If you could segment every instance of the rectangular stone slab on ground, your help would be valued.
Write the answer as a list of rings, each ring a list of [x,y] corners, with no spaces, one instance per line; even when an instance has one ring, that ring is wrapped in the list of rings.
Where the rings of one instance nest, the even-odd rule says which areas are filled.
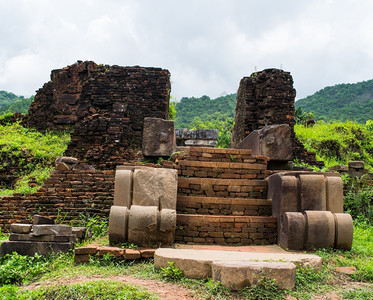
[[[44,235],[72,235],[72,227],[71,227],[67,225],[33,225],[32,227],[33,235],[37,236]]]
[[[73,243],[71,242],[65,243],[61,242],[61,243],[52,242],[18,241],[4,241],[1,245],[1,251],[0,256],[3,256],[7,254],[11,254],[16,251],[18,254],[23,255],[33,256],[37,253],[43,255],[49,253],[62,252],[66,252],[73,248]]]
[[[308,266],[319,269],[321,266],[322,260],[319,256],[310,254],[288,253],[258,253],[248,252],[230,251],[206,250],[184,249],[160,248],[156,250],[154,262],[157,268],[163,267],[167,267],[169,261],[173,261],[175,266],[176,267],[183,271],[185,276],[191,278],[206,278],[211,277],[212,273],[211,266],[212,262],[217,261],[273,261],[292,262],[296,265],[304,268]]]

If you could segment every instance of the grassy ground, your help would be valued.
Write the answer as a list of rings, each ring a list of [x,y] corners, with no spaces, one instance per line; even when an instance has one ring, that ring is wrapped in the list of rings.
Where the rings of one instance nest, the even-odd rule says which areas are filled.
[[[114,276],[130,276],[134,278],[152,279],[158,281],[174,282],[181,287],[193,290],[196,296],[207,299],[286,299],[311,299],[319,297],[326,299],[331,295],[341,297],[336,299],[373,299],[373,227],[363,222],[354,226],[354,243],[351,251],[320,250],[315,253],[321,255],[324,261],[321,271],[317,272],[311,269],[301,269],[297,270],[296,288],[292,291],[279,291],[272,282],[263,280],[258,286],[234,292],[211,280],[194,280],[183,277],[177,269],[171,266],[162,270],[155,270],[152,259],[138,262],[119,261],[107,256],[100,260],[92,259],[89,264],[81,265],[74,264],[72,253],[44,257],[38,256],[31,258],[15,255],[10,256],[2,259],[0,267],[0,299],[156,299],[155,295],[140,286],[135,286],[115,280]],[[334,269],[338,266],[356,267],[357,272],[351,275],[339,273]],[[120,293],[124,289],[131,298],[126,298]],[[87,281],[98,276],[100,280]],[[81,279],[74,284],[76,278]],[[56,284],[51,286],[51,282]]]
[[[7,175],[11,173],[19,178],[15,186],[11,187],[3,186],[0,187],[0,195],[10,195],[14,193],[26,193],[35,192],[47,178],[48,178],[54,162],[58,156],[62,156],[70,140],[70,135],[67,133],[57,133],[47,132],[43,134],[34,130],[28,129],[23,127],[19,123],[0,125],[0,172],[4,169]]]

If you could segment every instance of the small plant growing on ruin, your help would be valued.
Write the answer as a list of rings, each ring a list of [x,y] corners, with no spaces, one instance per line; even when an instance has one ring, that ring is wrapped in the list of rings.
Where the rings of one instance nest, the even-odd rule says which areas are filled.
[[[161,275],[164,279],[172,281],[176,281],[181,279],[183,275],[183,272],[178,268],[174,266],[174,262],[172,261],[170,261],[168,262],[169,266],[167,267],[161,267]]]

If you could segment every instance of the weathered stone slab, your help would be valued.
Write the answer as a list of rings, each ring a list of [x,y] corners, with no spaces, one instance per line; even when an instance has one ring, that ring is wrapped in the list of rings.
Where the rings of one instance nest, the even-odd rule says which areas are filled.
[[[278,237],[280,246],[285,249],[295,250],[299,250],[304,249],[305,245],[306,221],[305,217],[303,213],[297,212],[284,212],[281,217],[281,229],[280,234]]]
[[[176,139],[175,132],[174,121],[164,120],[159,118],[155,118],[145,117],[144,122],[142,150],[144,156],[153,156],[157,157],[162,156],[170,156],[176,149]]]
[[[150,168],[143,168],[141,169],[135,169],[133,180],[133,195],[132,204],[140,206],[156,206],[160,209],[166,208],[169,209],[176,209],[177,189],[177,170],[172,169]]]
[[[351,161],[349,162],[348,163],[348,168],[351,169],[364,169],[365,165],[364,161]]]
[[[352,218],[350,214],[342,213],[335,213],[334,215],[336,232],[335,233],[335,243],[334,247],[338,249],[351,250],[353,239],[353,222]]]
[[[339,177],[331,177],[327,176],[325,177],[326,183],[326,210],[330,211],[333,213],[342,213],[344,212],[343,205],[343,182],[341,178]]]
[[[306,229],[306,249],[314,249],[334,247],[335,239],[335,223],[333,214],[329,211],[305,211],[306,221],[307,222]]]
[[[75,242],[75,235],[62,235],[64,236],[56,235],[44,235],[36,236],[32,234],[25,234],[11,233],[9,237],[10,242],[11,241],[33,241],[38,242],[36,241],[43,242]]]
[[[76,236],[76,238],[81,239],[85,239],[88,235],[87,228],[85,227],[72,227],[72,234]]]
[[[128,227],[128,242],[133,243],[139,246],[147,247],[157,243],[158,231],[158,206],[142,206],[132,205],[129,216]]]
[[[155,253],[154,261],[156,268],[167,267],[169,261],[173,261],[175,266],[176,267],[183,271],[185,276],[191,278],[206,278],[211,277],[212,273],[211,268],[211,263],[214,261],[273,261],[292,262],[296,265],[304,268],[308,266],[313,267],[318,269],[321,268],[322,259],[318,255],[291,253],[263,253],[247,252],[229,251],[207,250],[183,249],[162,248],[158,248]]]
[[[16,251],[18,254],[23,255],[33,256],[37,253],[41,255],[47,254],[49,253],[66,252],[73,248],[73,242],[66,243],[44,242],[17,241],[4,241],[1,245],[1,257],[7,254],[11,254]]]
[[[325,177],[324,175],[308,174],[299,174],[300,188],[300,211],[303,212],[307,210],[311,210],[324,211],[326,210],[326,192]]]
[[[289,125],[285,124],[279,125],[272,125],[266,126],[262,129],[253,131],[245,138],[238,144],[236,148],[241,149],[252,149],[252,155],[263,155],[269,157],[271,160],[288,161],[292,159],[291,133],[291,129]]]
[[[114,205],[117,206],[126,206],[129,210],[131,206],[132,192],[132,184],[133,172],[130,170],[118,170],[117,168],[115,176],[114,193]]]
[[[71,227],[67,225],[52,225],[45,224],[41,225],[33,225],[32,227],[32,231],[33,235],[37,236],[46,235],[60,235],[58,236],[68,235],[68,236],[72,235],[72,227]]]
[[[54,220],[51,218],[43,216],[37,214],[33,216],[33,225],[50,224],[54,224]]]
[[[275,280],[275,285],[281,289],[293,289],[295,285],[296,267],[294,263],[290,262],[263,262],[241,261],[214,261],[212,264],[212,279],[216,281],[220,281],[222,285],[228,288],[237,290],[257,284],[260,279],[264,278],[268,280]]]
[[[127,241],[128,225],[128,221],[129,211],[127,207],[123,206],[112,206],[110,210],[109,219],[109,240],[111,243],[116,242],[125,242]]]
[[[78,164],[79,162],[79,160],[77,158],[73,157],[68,157],[62,156],[64,157],[58,157],[55,162],[57,164],[61,163],[70,164]]]
[[[31,232],[32,226],[31,224],[26,224],[14,223],[10,225],[10,232],[13,233],[27,234]]]

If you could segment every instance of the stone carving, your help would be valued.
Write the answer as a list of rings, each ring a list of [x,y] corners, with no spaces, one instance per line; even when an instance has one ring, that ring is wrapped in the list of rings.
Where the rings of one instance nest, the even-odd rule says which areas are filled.
[[[176,139],[175,132],[174,121],[168,121],[158,118],[145,118],[144,121],[143,140],[142,147],[143,155],[146,156],[164,157],[169,156],[176,151]]]
[[[176,142],[178,146],[194,146],[211,147],[215,147],[217,143],[218,135],[218,130],[212,129],[204,129],[192,130],[183,128],[185,129],[175,129],[176,137]]]
[[[268,199],[272,199],[272,215],[277,218],[278,242],[284,248],[295,250],[332,247],[339,248],[350,249],[352,244],[352,232],[353,228],[351,216],[343,213],[343,181],[337,173],[290,172],[285,173],[278,173],[268,177]]]
[[[291,134],[291,130],[290,126],[286,124],[280,125],[274,125],[266,126],[262,129],[253,131],[245,138],[239,143],[238,143],[236,148],[241,149],[251,149],[253,155],[263,155],[269,157],[270,160],[289,161],[292,159]]]
[[[172,169],[151,168],[149,167],[119,166],[116,171],[115,188],[115,197],[114,201],[115,205],[111,207],[109,219],[109,239],[111,243],[120,242],[129,242],[141,246],[172,245],[174,240],[174,234],[176,227],[176,210],[177,188],[177,171]]]

